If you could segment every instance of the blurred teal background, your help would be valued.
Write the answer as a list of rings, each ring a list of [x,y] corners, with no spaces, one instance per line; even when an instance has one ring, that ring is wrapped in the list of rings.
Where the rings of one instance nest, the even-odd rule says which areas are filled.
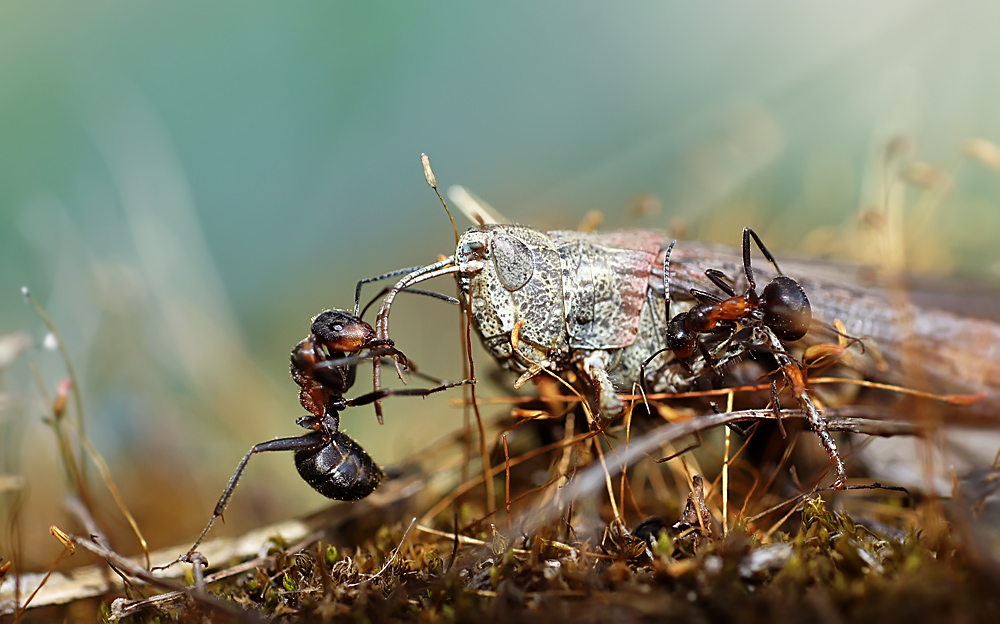
[[[297,433],[295,386],[287,376],[287,352],[306,333],[310,317],[326,307],[350,307],[356,280],[395,268],[428,263],[454,250],[452,228],[423,179],[418,154],[430,154],[440,185],[464,184],[512,219],[545,228],[573,228],[592,209],[604,212],[605,226],[676,227],[693,236],[736,244],[740,227],[753,224],[777,250],[817,254],[839,250],[806,235],[822,227],[839,228],[862,208],[879,202],[880,160],[888,140],[907,136],[910,155],[944,169],[955,184],[936,214],[927,264],[949,271],[996,274],[999,181],[987,167],[963,164],[962,146],[969,138],[1000,140],[1000,51],[995,42],[1000,6],[975,2],[801,2],[791,0],[752,3],[572,2],[439,3],[31,2],[0,6],[0,334],[27,331],[33,347],[3,377],[8,401],[0,404],[5,472],[30,474],[25,543],[56,548],[41,528],[60,519],[61,471],[27,359],[36,361],[51,392],[64,370],[55,354],[41,347],[45,329],[19,293],[27,284],[55,320],[80,374],[88,431],[133,500],[156,491],[155,501],[134,503],[141,522],[168,521],[153,545],[180,541],[198,531],[237,460],[256,441]],[[386,427],[377,430],[368,407],[350,411],[344,424],[381,463],[392,463],[460,424],[462,412],[437,399],[388,401]],[[293,515],[327,503],[296,478],[290,456],[255,459],[228,516],[231,529]],[[393,316],[393,336],[425,370],[450,379],[461,376],[455,312],[436,302],[408,301]],[[636,205],[659,208],[637,216]]]

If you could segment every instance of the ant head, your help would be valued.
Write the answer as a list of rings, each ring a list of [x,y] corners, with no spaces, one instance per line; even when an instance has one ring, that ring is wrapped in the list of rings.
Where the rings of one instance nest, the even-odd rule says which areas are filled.
[[[376,332],[369,324],[357,317],[347,312],[339,310],[326,310],[315,317],[312,323],[311,331],[324,346],[333,351],[344,352],[355,352],[369,345],[376,340]]]
[[[669,350],[673,351],[678,358],[685,359],[691,356],[694,352],[697,342],[697,333],[688,329],[686,322],[689,313],[680,313],[670,320],[667,326],[666,333],[666,346]]]
[[[807,296],[798,282],[791,278],[783,275],[778,275],[762,291],[760,299],[764,317],[764,324],[771,328],[779,339],[783,341],[793,341],[801,339],[809,330],[811,323],[811,309]]]
[[[330,435],[325,444],[317,448],[307,448],[295,452],[296,467],[301,477],[319,493],[334,500],[354,501],[362,499],[372,493],[380,483],[383,473],[363,448],[343,432],[337,431],[331,435],[319,432],[308,435],[319,437]]]

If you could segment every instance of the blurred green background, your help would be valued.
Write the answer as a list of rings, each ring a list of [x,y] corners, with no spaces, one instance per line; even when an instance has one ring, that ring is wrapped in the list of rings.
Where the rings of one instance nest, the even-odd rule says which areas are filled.
[[[791,0],[750,3],[574,2],[432,3],[38,2],[0,5],[0,335],[26,331],[32,346],[2,377],[0,420],[4,472],[27,476],[22,542],[29,565],[37,566],[59,548],[45,528],[62,520],[63,476],[29,360],[36,362],[50,393],[65,372],[56,354],[43,347],[44,326],[19,293],[27,285],[56,322],[79,374],[89,435],[110,463],[129,503],[158,548],[183,541],[199,530],[240,456],[256,441],[298,433],[296,390],[287,373],[288,350],[306,334],[310,317],[326,307],[350,307],[356,280],[398,267],[425,264],[454,249],[452,229],[422,175],[418,154],[430,154],[441,187],[463,183],[513,220],[545,228],[573,228],[592,209],[604,212],[605,226],[680,227],[689,235],[736,245],[740,227],[753,225],[781,252],[828,253],[837,245],[813,246],[807,233],[841,225],[879,198],[882,155],[888,140],[905,136],[911,157],[944,168],[955,184],[934,220],[932,244],[950,252],[927,255],[938,270],[995,275],[1000,183],[987,167],[962,165],[962,146],[968,138],[1000,139],[1000,56],[995,39],[1000,7],[977,2],[859,1],[810,3]],[[369,407],[349,411],[344,426],[383,464],[394,462],[461,424],[461,411],[438,398],[389,400],[386,426],[377,430]],[[295,476],[290,456],[256,459],[234,501],[225,532],[304,512],[327,504]],[[393,336],[427,372],[454,379],[461,375],[455,311],[438,302],[407,301],[393,313]]]

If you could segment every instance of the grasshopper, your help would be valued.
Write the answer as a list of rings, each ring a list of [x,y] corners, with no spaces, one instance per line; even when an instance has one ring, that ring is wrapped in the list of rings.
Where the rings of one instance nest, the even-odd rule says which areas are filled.
[[[388,335],[388,315],[395,293],[427,279],[450,273],[456,274],[463,302],[472,315],[472,323],[486,347],[503,368],[522,374],[542,367],[555,371],[574,369],[592,384],[597,392],[599,414],[606,421],[624,410],[617,393],[631,388],[650,354],[663,350],[666,301],[663,276],[653,274],[659,258],[661,267],[665,248],[662,235],[649,231],[624,231],[598,235],[567,231],[542,232],[526,226],[510,224],[488,224],[469,229],[460,239],[454,255],[442,261],[416,270],[402,278],[384,299],[375,325],[380,335]],[[518,345],[510,341],[517,325]]]
[[[775,332],[763,322],[745,321],[754,330],[748,342],[725,340],[696,357],[671,358],[669,311],[670,295],[669,256],[674,244],[655,231],[637,230],[593,234],[569,231],[544,232],[517,224],[486,224],[468,229],[459,240],[454,256],[408,273],[392,288],[383,301],[375,325],[380,339],[389,339],[388,317],[395,294],[425,280],[447,274],[456,274],[462,300],[484,345],[503,368],[530,376],[543,368],[556,372],[574,370],[596,390],[598,425],[607,424],[625,409],[617,394],[630,390],[637,382],[655,392],[687,390],[706,367],[720,365],[741,355],[751,344],[774,352],[789,385],[837,470],[837,487],[846,484],[845,470],[825,421],[809,396],[799,365],[791,359]],[[744,256],[749,293],[757,300],[749,259],[749,230],[745,230]],[[701,306],[717,305],[724,300],[693,289],[692,294],[711,302]],[[731,296],[736,293],[718,277],[719,271],[706,273]]]
[[[1000,402],[1000,323],[914,305],[893,296],[863,268],[803,262],[790,265],[799,282],[785,277],[756,234],[750,233],[775,270],[756,269],[769,285],[758,295],[750,262],[749,236],[745,229],[742,252],[693,242],[675,245],[653,230],[633,230],[594,234],[571,231],[543,232],[528,226],[479,220],[459,238],[454,256],[408,272],[384,297],[375,323],[378,339],[389,340],[388,315],[396,294],[435,277],[454,274],[471,321],[485,346],[503,368],[529,376],[544,368],[557,373],[572,370],[595,388],[599,424],[604,425],[624,410],[617,393],[632,389],[636,383],[654,392],[685,391],[707,370],[741,357],[749,348],[760,348],[773,353],[785,380],[835,466],[837,488],[846,486],[846,472],[822,415],[812,400],[802,369],[787,351],[787,341],[818,342],[817,333],[841,333],[809,316],[799,321],[804,329],[792,336],[768,319],[768,289],[793,283],[804,301],[806,291],[819,318],[844,320],[847,331],[877,345],[877,357],[856,353],[851,365],[868,378],[906,385],[907,354],[924,354],[920,364],[932,391],[967,393],[979,402],[962,402],[976,412],[991,412]],[[728,337],[694,354],[679,356],[674,344],[677,333],[690,326],[669,318],[671,295],[699,301],[695,307],[721,317]],[[729,315],[721,310],[735,300],[745,300],[758,309]],[[700,290],[706,277],[728,296],[728,300]],[[376,391],[380,386],[378,362],[372,372]],[[749,330],[750,338],[735,339],[740,326]],[[437,189],[425,161],[428,184]],[[745,295],[737,295],[736,287],[746,287]]]

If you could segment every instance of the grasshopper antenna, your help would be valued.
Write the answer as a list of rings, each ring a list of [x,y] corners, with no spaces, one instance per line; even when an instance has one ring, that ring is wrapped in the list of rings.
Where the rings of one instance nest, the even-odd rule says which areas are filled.
[[[447,213],[453,227],[456,245],[458,244],[459,238],[456,224],[448,206],[439,191],[437,185],[436,178],[431,167],[430,160],[426,153],[421,153],[421,161],[423,166],[425,178],[427,183],[434,191]]]
[[[471,337],[471,327],[472,319],[471,310],[464,307],[460,315],[464,322],[464,331],[460,333],[464,339],[462,343],[463,359],[463,373],[464,379],[471,380],[470,391],[471,402],[479,428],[480,438],[480,448],[483,460],[484,473],[489,475],[490,469],[489,457],[485,445],[485,436],[482,425],[482,421],[476,397],[475,380],[475,364],[472,356]],[[421,158],[427,183],[432,188],[445,209],[453,227],[457,246],[460,240],[455,221],[447,204],[438,190],[436,179],[431,166],[429,158],[426,153],[422,153]],[[486,480],[487,508],[493,508],[494,494],[491,480]],[[380,406],[376,401],[376,409],[381,422]],[[374,374],[378,374],[377,366]]]

